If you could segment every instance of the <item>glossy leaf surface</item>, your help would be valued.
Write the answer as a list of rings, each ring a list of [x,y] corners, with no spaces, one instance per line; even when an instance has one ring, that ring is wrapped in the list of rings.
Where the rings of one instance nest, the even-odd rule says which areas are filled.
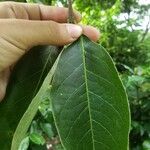
[[[5,150],[10,150],[12,139],[19,122],[33,99],[37,93],[43,82],[43,81],[50,70],[59,53],[58,48],[49,46],[39,46],[34,48],[21,59],[15,67],[11,77],[10,82],[7,89],[7,94],[5,98],[0,105],[0,121],[1,119],[0,128],[0,149]],[[28,122],[28,120],[25,121]]]
[[[56,123],[57,128],[63,145],[66,150],[128,150],[128,138],[130,122],[129,110],[127,98],[126,94],[117,72],[115,67],[111,58],[104,48],[97,44],[92,42],[84,36],[83,36],[75,42],[66,48],[63,52],[61,56],[55,73],[53,79],[52,83],[51,96],[54,116]]]

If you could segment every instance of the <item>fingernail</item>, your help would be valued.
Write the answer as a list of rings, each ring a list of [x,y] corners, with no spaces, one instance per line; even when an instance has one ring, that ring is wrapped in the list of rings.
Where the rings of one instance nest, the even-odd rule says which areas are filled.
[[[71,37],[76,39],[77,38],[82,34],[82,28],[80,26],[72,24],[67,24],[66,26],[69,34],[70,34]]]

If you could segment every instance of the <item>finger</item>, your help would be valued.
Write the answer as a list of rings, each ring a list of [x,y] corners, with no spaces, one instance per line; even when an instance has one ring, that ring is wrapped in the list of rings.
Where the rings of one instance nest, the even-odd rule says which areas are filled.
[[[67,22],[68,16],[68,8],[59,7],[49,6],[44,5],[32,4],[28,5],[30,4],[23,4],[23,5],[26,9],[32,20],[34,19],[38,20],[38,18],[35,18],[35,11],[37,15],[38,14],[40,13],[40,17],[38,17],[42,20],[52,20],[58,22],[63,23]],[[78,11],[74,10],[74,15],[77,22],[81,21],[81,15]]]
[[[0,53],[0,71],[8,67],[17,61],[26,51],[27,50],[34,46],[39,45],[63,45],[68,44],[76,40],[82,33],[82,29],[80,26],[71,24],[60,24],[53,21],[32,21],[28,20],[8,19],[1,19],[0,24],[0,42],[1,46]]]
[[[90,38],[92,40],[96,42],[96,40],[97,42],[100,37],[100,33],[99,30],[91,26],[85,26],[81,25],[83,29],[83,34]]]
[[[16,42],[18,42],[13,44],[22,49],[26,49],[37,45],[65,45],[74,41],[82,34],[82,29],[79,25],[69,24],[62,24],[52,21],[33,21],[25,20],[7,19],[1,19],[0,26],[0,34],[2,38],[7,39],[12,39],[12,43],[16,41]],[[20,44],[20,45],[17,44],[21,43]]]
[[[67,8],[59,7],[49,6],[37,4],[18,3],[15,2],[4,2],[0,3],[0,18],[13,18],[22,19],[39,20],[52,20],[58,22],[63,23],[67,22],[68,16],[68,10]],[[79,22],[81,20],[81,16],[79,12],[75,10],[74,11],[74,15],[77,22]]]

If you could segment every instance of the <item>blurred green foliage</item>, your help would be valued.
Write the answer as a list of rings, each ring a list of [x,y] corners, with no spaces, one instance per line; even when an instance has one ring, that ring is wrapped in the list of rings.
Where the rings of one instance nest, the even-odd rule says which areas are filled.
[[[108,51],[111,55],[114,61],[122,79],[125,87],[127,91],[131,109],[132,121],[130,136],[130,150],[150,150],[150,31],[149,33],[150,25],[150,4],[140,4],[138,0],[74,0],[74,7],[81,12],[83,17],[82,24],[87,24],[92,25],[98,28],[101,32],[101,37],[99,41]],[[46,97],[45,99],[39,108],[39,110],[32,124],[27,137],[22,143],[22,150],[26,150],[30,142],[30,150],[46,150],[46,144],[49,150],[62,150],[62,146],[61,146],[54,122],[49,102]],[[27,2],[50,4],[61,5],[67,6],[67,0],[27,0]],[[25,1],[23,0],[16,0],[19,1]]]

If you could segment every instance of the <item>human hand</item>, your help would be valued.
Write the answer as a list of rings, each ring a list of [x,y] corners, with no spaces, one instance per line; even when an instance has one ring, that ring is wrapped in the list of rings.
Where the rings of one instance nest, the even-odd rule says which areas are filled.
[[[1,2],[0,5],[0,63],[0,100],[2,100],[5,94],[6,89],[8,81],[10,74],[10,69],[14,63],[18,61],[26,52],[34,46],[39,45],[63,45],[68,44],[76,40],[82,33],[89,37],[91,40],[96,41],[99,37],[99,33],[94,27],[88,26],[82,26],[70,24],[67,24],[68,12],[68,8],[64,8],[42,5],[11,2]],[[81,16],[78,11],[73,11],[77,22],[81,21]]]

